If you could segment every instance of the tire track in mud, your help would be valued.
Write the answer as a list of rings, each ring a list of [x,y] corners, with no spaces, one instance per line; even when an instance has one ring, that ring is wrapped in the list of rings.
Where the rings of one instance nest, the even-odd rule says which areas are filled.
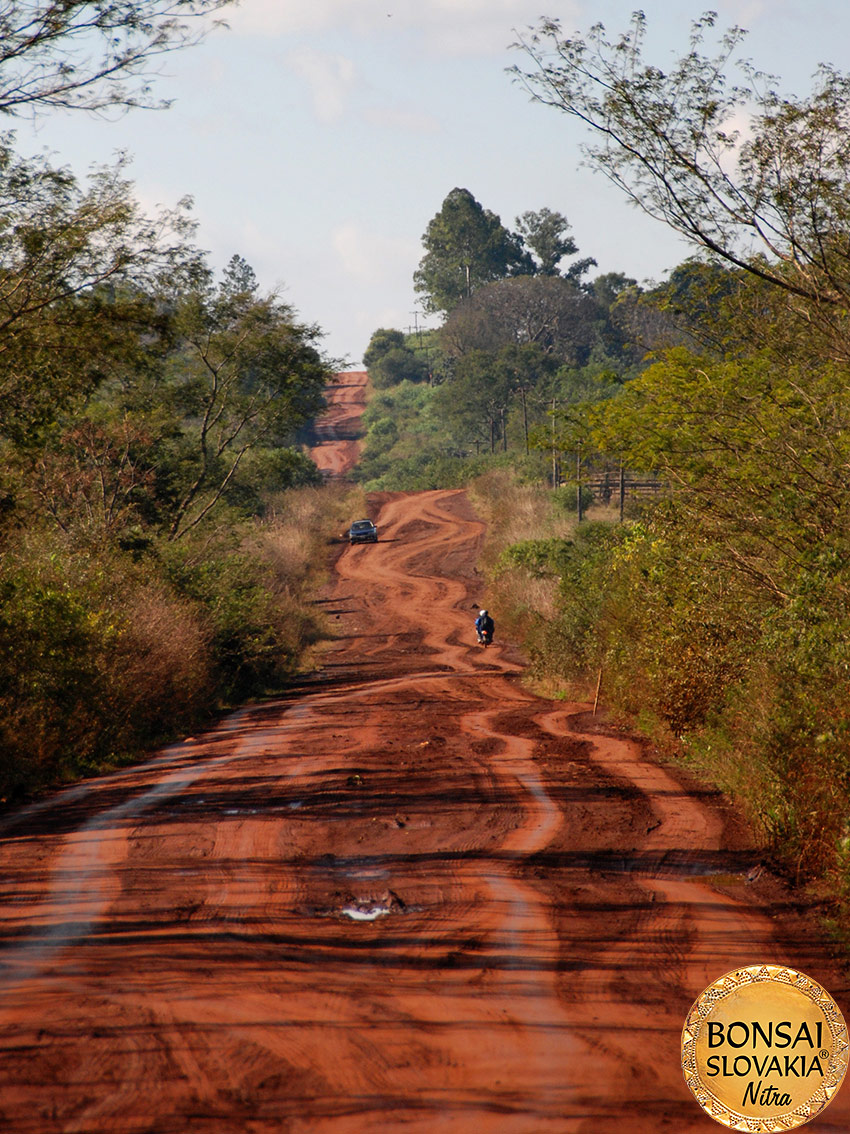
[[[21,1134],[274,1131],[346,1134],[376,1131],[548,1134],[706,1130],[709,1121],[690,1099],[679,1071],[678,1038],[695,993],[726,968],[776,955],[770,919],[711,886],[711,877],[742,870],[743,860],[724,851],[721,818],[627,740],[593,731],[582,708],[536,699],[516,682],[522,665],[508,648],[472,645],[479,584],[473,572],[483,530],[460,491],[377,497],[380,543],[344,550],[325,606],[339,614],[339,633],[322,674],[292,697],[244,709],[207,734],[175,747],[144,767],[73,789],[0,828],[4,994],[0,999],[0,1125]],[[841,1098],[818,1125],[824,1130],[848,1128]]]

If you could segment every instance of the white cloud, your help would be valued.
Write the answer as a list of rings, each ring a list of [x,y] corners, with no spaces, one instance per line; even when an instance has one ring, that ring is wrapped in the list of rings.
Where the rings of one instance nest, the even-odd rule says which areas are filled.
[[[337,227],[333,233],[332,242],[341,270],[353,280],[361,284],[373,285],[402,278],[408,280],[421,255],[421,248],[418,240],[387,237],[367,231],[355,223],[350,222]]]
[[[302,48],[287,54],[286,62],[307,81],[312,95],[315,113],[320,121],[327,123],[337,121],[344,114],[348,97],[356,85],[357,78],[355,64],[344,55],[321,52],[308,48]]]
[[[721,0],[719,8],[724,28],[726,23],[731,22],[746,28],[750,27],[758,23],[767,14],[767,8],[765,0]]]

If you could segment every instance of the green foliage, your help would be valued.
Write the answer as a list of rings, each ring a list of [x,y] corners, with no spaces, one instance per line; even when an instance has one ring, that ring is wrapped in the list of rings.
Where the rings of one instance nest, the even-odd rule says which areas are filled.
[[[276,494],[290,489],[322,484],[321,473],[307,455],[294,446],[285,447],[253,448],[246,453],[236,473],[228,485],[224,497],[226,503],[245,514],[260,514],[264,511],[267,499]]]
[[[171,363],[170,384],[186,423],[181,432],[180,463],[173,471],[170,535],[177,539],[201,522],[226,492],[246,453],[258,445],[283,444],[323,406],[322,390],[330,372],[315,346],[319,330],[295,323],[292,310],[275,296],[259,296],[253,274],[236,256],[218,287],[205,278],[199,287],[182,296],[174,318],[181,349]]]
[[[0,797],[8,798],[125,760],[194,726],[218,707],[276,690],[301,666],[305,652],[321,636],[322,628],[310,599],[327,540],[350,510],[333,499],[331,486],[280,493],[263,521],[235,520],[219,531],[196,532],[181,541],[145,542],[142,551],[81,541],[76,533],[22,532],[7,538],[0,576]]]
[[[579,249],[569,234],[570,226],[566,217],[547,208],[538,211],[527,211],[516,219],[517,230],[529,251],[533,254],[535,271],[543,275],[552,276],[559,274],[558,264],[566,256],[575,255]],[[578,284],[583,276],[597,262],[591,258],[586,258],[570,266],[566,274],[571,282]]]
[[[713,363],[678,350],[650,368],[615,398],[583,412],[599,444],[636,467],[656,469],[674,487],[670,500],[649,510],[643,520],[593,544],[576,539],[562,568],[557,616],[533,628],[533,654],[545,672],[590,681],[601,666],[608,703],[627,713],[660,721],[697,764],[719,784],[738,793],[784,856],[805,876],[843,869],[839,853],[850,796],[850,737],[841,692],[850,670],[846,597],[850,590],[850,534],[846,514],[848,384],[842,368],[778,368],[765,358]],[[533,549],[519,548],[525,571],[534,576]]]
[[[380,328],[373,333],[369,345],[364,353],[364,364],[369,371],[370,378],[374,387],[382,389],[398,385],[404,381],[419,382],[427,380],[429,376],[429,366],[424,354],[414,349],[401,331],[390,329]]]
[[[781,600],[793,593],[794,578],[812,547],[821,548],[827,541],[846,538],[845,502],[849,484],[846,472],[850,451],[847,428],[850,405],[845,368],[824,365],[820,370],[776,366],[759,359],[714,364],[678,350],[623,389],[621,396],[602,405],[596,416],[595,436],[601,447],[624,455],[630,467],[659,470],[664,478],[680,486],[679,505],[705,532],[718,534],[731,546],[730,569],[745,574],[751,584]]]
[[[0,11],[0,113],[11,115],[32,114],[53,108],[98,111],[144,106],[166,106],[165,102],[152,100],[147,77],[153,61],[168,52],[196,43],[202,38],[204,29],[192,31],[187,21],[216,12],[231,0],[110,0],[49,0],[35,5],[28,0],[9,0]]]
[[[363,356],[363,364],[370,371],[385,355],[394,350],[404,348],[406,344],[403,332],[395,329],[378,328],[372,335]]]
[[[504,436],[500,425],[510,399],[511,378],[508,369],[496,367],[494,355],[485,351],[471,351],[457,361],[451,381],[436,389],[434,398],[438,411],[450,424],[456,436],[468,445],[473,444],[485,445],[494,452],[497,439]]]
[[[364,449],[355,477],[370,490],[418,490],[460,486],[489,467],[511,465],[524,470],[536,479],[543,479],[545,462],[535,453],[529,459],[514,452],[489,454],[489,443],[460,440],[446,411],[443,388],[405,382],[389,390],[378,392],[368,406],[363,419],[366,430]]]
[[[422,239],[425,253],[414,276],[414,285],[417,292],[424,293],[427,310],[449,312],[463,297],[469,297],[481,284],[532,269],[530,257],[522,249],[520,239],[503,227],[498,216],[483,208],[468,190],[455,188],[448,194],[440,210],[430,222]]]
[[[374,385],[379,388],[384,388],[397,385],[404,381],[419,382],[428,380],[428,365],[425,359],[405,346],[393,349],[385,353],[369,372]]]
[[[95,555],[45,540],[25,539],[9,547],[0,571],[0,591],[3,599],[0,632],[0,791],[5,797],[89,769],[161,738],[168,730],[189,726],[211,692],[203,622],[190,612],[180,598],[157,581],[154,573],[113,551]]]
[[[0,148],[0,548],[0,796],[8,798],[127,758],[194,724],[219,706],[282,687],[320,632],[308,587],[325,550],[315,533],[329,534],[323,509],[309,510],[292,525],[280,517],[282,502],[302,499],[297,486],[319,484],[318,472],[297,443],[299,431],[323,404],[322,390],[330,369],[317,349],[318,329],[301,325],[275,295],[261,295],[250,266],[237,255],[217,282],[194,247],[184,214],[144,218],[119,167],[99,172],[83,187],[70,172],[15,157],[6,141]]]
[[[161,352],[163,336],[161,284],[167,279],[172,290],[181,288],[197,267],[198,255],[188,242],[192,229],[184,206],[151,219],[141,215],[126,178],[123,159],[113,168],[97,169],[84,185],[67,169],[55,168],[45,159],[26,160],[13,153],[10,137],[0,139],[0,312],[0,435],[20,446],[39,445],[44,431],[77,395],[87,395],[116,372],[142,371]]]
[[[667,348],[657,362],[603,406],[585,407],[571,428],[629,466],[660,473],[670,487],[669,499],[610,548],[591,574],[591,590],[604,580],[604,595],[580,640],[591,644],[605,674],[608,701],[640,718],[661,720],[690,758],[717,782],[739,794],[798,876],[829,875],[845,906],[850,894],[850,743],[846,707],[850,530],[848,523],[848,262],[845,252],[850,224],[850,78],[825,65],[819,68],[812,93],[804,99],[778,93],[776,81],[739,57],[744,32],[736,27],[719,38],[712,56],[704,51],[717,17],[709,12],[694,24],[689,48],[671,67],[657,68],[645,60],[646,17],[637,11],[628,32],[611,41],[598,23],[586,37],[564,37],[556,20],[545,20],[519,45],[532,65],[514,74],[536,98],[580,120],[595,133],[587,154],[642,210],[672,226],[711,259],[686,263],[650,298],[620,287],[610,311],[627,336]],[[557,624],[574,624],[583,604],[565,589]],[[674,318],[679,337],[658,338],[659,305]],[[750,123],[746,140],[729,125],[743,117]]]
[[[693,23],[689,48],[670,66],[658,67],[645,60],[647,17],[637,11],[628,30],[610,41],[602,24],[596,24],[585,37],[565,37],[557,20],[547,19],[517,45],[529,61],[529,70],[513,67],[514,76],[536,100],[559,109],[589,128],[595,140],[585,148],[589,158],[645,212],[669,225],[696,246],[782,291],[790,299],[789,308],[804,306],[808,317],[847,358],[847,309],[850,296],[850,272],[844,250],[850,223],[850,132],[850,78],[825,64],[818,69],[812,94],[802,98],[779,92],[776,78],[758,71],[740,54],[745,31],[735,26],[706,49],[718,17],[711,11]],[[729,125],[740,119],[749,122],[747,139]]]
[[[566,484],[552,491],[552,505],[556,512],[563,514],[576,514],[578,504],[578,486],[574,484]],[[582,508],[586,511],[592,504],[594,499],[592,491],[588,486],[583,484],[581,488],[581,496]]]
[[[560,577],[567,568],[572,542],[562,539],[527,539],[510,545],[501,553],[494,570],[494,577],[498,578],[502,571],[519,568],[536,577],[547,575]]]
[[[205,610],[209,625],[212,654],[220,697],[227,703],[236,703],[253,694],[279,689],[296,668],[304,645],[316,638],[316,628],[303,609],[281,601],[267,563],[253,554],[250,545],[242,546],[224,538],[212,554],[198,561],[193,550],[169,555],[165,562],[171,583]]]

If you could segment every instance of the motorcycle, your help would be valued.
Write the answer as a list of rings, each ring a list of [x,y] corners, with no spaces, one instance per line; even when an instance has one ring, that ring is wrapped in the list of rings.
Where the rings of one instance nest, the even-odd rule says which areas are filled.
[[[478,638],[478,643],[486,647],[492,644],[493,638],[493,634],[492,630],[478,630],[477,634]]]

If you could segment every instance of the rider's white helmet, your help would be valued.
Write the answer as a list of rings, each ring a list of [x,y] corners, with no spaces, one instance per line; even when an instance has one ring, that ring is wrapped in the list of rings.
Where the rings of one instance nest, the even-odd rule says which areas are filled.
[[[482,609],[481,611],[480,609],[479,616],[482,617],[486,617],[488,613],[487,610]]]

